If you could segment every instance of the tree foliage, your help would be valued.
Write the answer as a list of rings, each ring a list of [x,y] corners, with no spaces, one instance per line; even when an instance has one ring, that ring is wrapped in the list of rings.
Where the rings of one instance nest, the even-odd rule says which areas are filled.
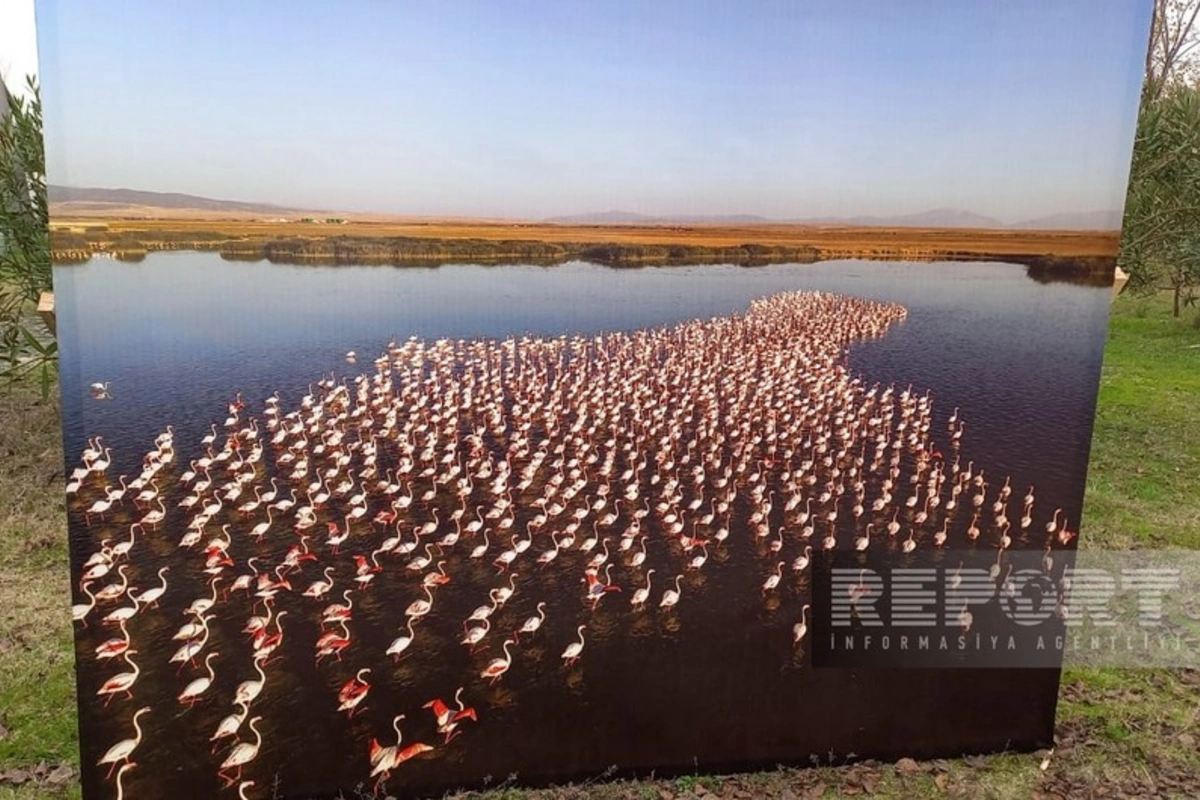
[[[1179,316],[1183,307],[1197,304],[1200,283],[1200,86],[1196,82],[1196,45],[1200,43],[1200,0],[1157,0],[1147,57],[1147,70],[1129,179],[1120,262],[1130,276],[1131,289],[1149,292],[1167,290],[1173,293],[1174,316]]]
[[[1147,50],[1144,98],[1152,100],[1158,98],[1175,86],[1194,83],[1200,72],[1200,34],[1200,0],[1155,0],[1150,35],[1150,45]]]
[[[42,130],[42,109],[39,89],[32,76],[28,81],[30,98],[9,97],[7,113],[0,120],[0,349],[0,374],[11,379],[39,372],[44,392],[48,392],[56,365],[57,347],[53,336],[33,312],[41,292],[52,289],[52,276],[48,235],[48,211]]]

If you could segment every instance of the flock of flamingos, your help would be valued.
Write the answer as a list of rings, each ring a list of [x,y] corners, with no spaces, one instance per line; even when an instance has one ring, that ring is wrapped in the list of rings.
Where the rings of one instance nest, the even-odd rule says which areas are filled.
[[[387,710],[393,725],[361,741],[362,772],[379,788],[404,763],[469,743],[473,727],[487,723],[489,686],[524,668],[521,649],[552,618],[540,638],[570,672],[605,642],[589,635],[588,617],[601,607],[629,615],[674,615],[682,605],[716,602],[692,581],[699,571],[725,568],[719,552],[750,552],[764,602],[771,597],[798,647],[808,632],[807,570],[812,559],[833,548],[997,547],[998,552],[1034,534],[1035,495],[958,458],[965,426],[956,413],[935,423],[931,398],[908,389],[864,384],[845,368],[845,352],[853,341],[880,336],[907,316],[902,306],[821,293],[784,293],[755,301],[744,314],[643,331],[576,337],[392,342],[370,370],[351,381],[322,379],[289,411],[276,394],[255,414],[239,394],[190,457],[178,455],[172,427],[158,435],[134,477],[114,476],[112,448],[99,436],[91,439],[67,487],[73,522],[94,548],[79,555],[77,622],[82,666],[103,678],[91,702],[107,719],[127,720],[127,734],[97,760],[118,799],[142,749],[162,747],[189,718],[176,713],[200,704],[229,711],[208,733],[218,785],[245,799],[270,795],[271,753],[265,750],[260,700],[291,658],[310,657],[336,677],[327,713],[354,716],[367,706],[380,670],[357,666],[356,623],[364,600],[384,588],[395,637],[385,649],[391,665],[447,636],[471,654],[471,673],[459,676],[452,700],[415,696],[408,707]],[[476,611],[452,617],[437,600],[452,581],[479,595]],[[1048,549],[1073,537],[1058,510],[1040,515]],[[138,640],[152,618],[173,630],[173,653]],[[305,644],[283,639],[298,616],[320,634]],[[218,669],[243,677],[231,694],[219,695]],[[535,613],[515,616],[505,604],[521,594]],[[214,621],[242,632],[237,638],[213,635]],[[157,717],[159,735],[144,739],[143,724]],[[414,741],[404,730],[420,720],[424,733]],[[155,674],[153,693],[143,692],[145,673]]]

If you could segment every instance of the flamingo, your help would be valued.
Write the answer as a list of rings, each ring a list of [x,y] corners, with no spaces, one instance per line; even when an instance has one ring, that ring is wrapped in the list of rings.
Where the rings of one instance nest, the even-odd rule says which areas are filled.
[[[115,675],[103,684],[97,692],[97,696],[106,696],[106,707],[114,695],[121,692],[125,692],[128,699],[132,699],[132,687],[140,675],[140,667],[132,660],[132,656],[139,651],[130,648],[123,654],[126,662],[133,670]]]
[[[262,716],[256,716],[250,720],[248,724],[251,730],[255,735],[254,745],[247,742],[239,742],[232,750],[222,763],[218,773],[220,777],[226,780],[225,789],[240,780],[243,767],[257,757],[262,741],[261,734],[256,727],[256,723],[262,720]],[[237,769],[236,776],[230,776],[226,773],[231,769]]]
[[[84,584],[96,580],[105,576],[109,573],[113,565],[111,555],[111,551],[105,553],[103,559],[85,570],[81,577],[80,584],[81,591]]]
[[[767,577],[763,584],[762,589],[764,594],[777,588],[782,576],[782,570],[785,562],[779,560],[775,572]]]
[[[247,559],[247,565],[251,571],[247,573],[240,574],[233,582],[227,591],[226,596],[237,591],[244,591],[248,593],[258,579],[260,575],[254,563],[258,560],[258,556],[253,556]]]
[[[451,582],[451,577],[445,572],[445,561],[439,561],[436,565],[436,571],[424,575],[422,581],[424,585],[432,587],[444,585]]]
[[[475,547],[470,554],[471,559],[476,559],[484,557],[489,549],[490,543],[488,537],[488,532],[485,528],[483,532],[483,542]],[[479,510],[482,514],[482,509]]]
[[[939,531],[934,534],[933,540],[935,547],[941,547],[945,545],[948,537],[948,531],[949,519],[947,518],[944,522],[943,526]]]
[[[86,618],[95,606],[96,602],[94,594],[89,591],[91,581],[88,581],[83,584],[82,589],[83,593],[88,597],[89,602],[81,604],[76,604],[72,606],[72,618],[74,622],[82,622],[84,627],[86,627]]]
[[[253,661],[255,669],[259,676],[258,681],[250,680],[244,681],[236,687],[234,702],[240,702],[248,705],[260,695],[265,685],[265,675],[261,667],[262,660],[256,657]]]
[[[520,629],[515,633],[518,640],[521,634],[534,634],[540,627],[545,619],[546,602],[539,602],[536,607],[536,614],[527,618]]]
[[[408,571],[419,571],[423,570],[433,562],[432,550],[436,546],[432,543],[428,543],[424,549],[425,555],[414,558],[407,566]]]
[[[136,762],[125,762],[117,772],[116,779],[117,793],[116,800],[124,800],[123,778],[125,773],[137,766]]]
[[[349,537],[351,533],[351,517],[348,513],[344,519],[345,526],[343,531],[335,522],[328,522],[328,537],[326,543],[331,549],[331,553],[335,555],[340,552],[340,547]]]
[[[122,621],[127,621],[133,617],[138,611],[141,605],[139,597],[130,595],[133,606],[125,606],[115,609],[103,618],[104,624],[117,624]]]
[[[587,626],[581,624],[577,629],[578,641],[570,643],[564,651],[561,657],[565,662],[566,667],[572,666],[577,662],[581,655],[585,643],[583,633]]]
[[[811,557],[812,553],[811,546],[806,545],[802,554],[795,559],[792,566],[795,572],[802,572],[808,568],[811,562]]]
[[[208,675],[196,679],[190,682],[178,696],[178,700],[190,708],[207,690],[215,679],[215,673],[211,665],[212,660],[217,657],[218,653],[214,651],[207,656],[204,662]]]
[[[353,602],[351,598],[352,589],[346,589],[342,595],[344,603],[340,604],[334,603],[326,606],[322,613],[321,623],[324,624],[335,622],[340,619],[351,619],[353,608]]]
[[[398,750],[399,746],[403,739],[402,733],[399,728],[399,723],[406,718],[403,713],[394,717],[392,722],[392,726],[397,736],[397,744],[393,746],[383,747],[376,738],[372,737],[369,748],[369,758],[372,765],[377,766],[390,760]],[[372,772],[373,777],[376,772]]]
[[[415,621],[410,617],[407,621],[405,628],[408,633],[395,639],[388,647],[385,654],[392,656],[397,660],[412,643],[414,639],[413,622]]]
[[[93,460],[90,465],[89,472],[99,474],[105,472],[111,463],[111,448],[105,447],[101,456]]]
[[[213,607],[217,600],[217,586],[220,581],[220,578],[213,578],[210,584],[212,595],[208,598],[199,598],[193,601],[189,607],[185,609],[185,613],[203,614]]]
[[[365,675],[370,673],[370,668],[363,668],[358,671],[353,679],[346,682],[340,690],[338,695],[339,703],[338,711],[349,711],[348,717],[352,718],[360,710],[359,706],[369,692],[370,684],[364,679]]]
[[[632,555],[630,563],[634,567],[639,567],[643,565],[646,559],[647,554],[646,547],[647,536],[643,535],[640,538],[640,550]]]
[[[648,599],[651,588],[651,578],[655,571],[653,568],[647,571],[646,578],[646,586],[638,588],[633,594],[631,598],[631,606],[636,609],[641,609]]]
[[[448,706],[440,698],[436,698],[421,706],[431,710],[434,715],[437,727],[440,729],[449,723],[452,719],[454,715],[454,710]],[[460,696],[464,688],[459,688],[456,693],[455,698],[455,702],[461,706]]]
[[[426,600],[419,599],[412,602],[407,608],[405,613],[411,620],[421,618],[428,614],[432,607],[433,597],[431,589],[428,585],[423,587],[426,594]]]
[[[254,645],[254,653],[255,659],[263,659],[265,663],[270,663],[265,659],[281,645],[283,638],[283,633],[280,620],[289,612],[281,610],[275,617],[275,633],[268,634],[265,627],[255,634]]]
[[[319,665],[320,660],[326,656],[334,654],[339,662],[342,652],[351,642],[351,637],[345,620],[339,620],[338,624],[342,627],[342,633],[328,632],[319,637],[316,643],[316,661]]]
[[[591,569],[598,569],[606,564],[610,555],[608,545],[610,538],[606,537],[601,542],[603,548],[602,552],[595,555],[589,560],[588,567]]]
[[[184,623],[173,636],[171,640],[178,641],[184,641],[196,638],[201,635],[206,624],[201,618],[201,615],[191,612],[186,612],[191,614],[195,618],[192,622]]]
[[[470,646],[473,652],[478,643],[485,637],[490,628],[490,620],[486,618],[482,620],[482,625],[467,628],[464,624],[465,632],[464,638],[461,643]]]
[[[448,744],[454,736],[462,732],[457,729],[458,724],[467,718],[477,722],[479,718],[474,708],[465,706],[461,699],[464,688],[460,686],[455,695],[455,702],[458,708],[454,710],[446,721],[439,723],[438,732],[445,735],[444,744]],[[439,720],[442,715],[438,714]]]
[[[241,709],[228,715],[221,720],[209,741],[218,743],[222,739],[236,735],[249,712],[249,704],[237,699],[234,703]],[[217,745],[214,743],[213,752],[215,752]]]
[[[680,582],[683,576],[680,574],[675,577],[674,582],[675,588],[666,590],[660,602],[660,608],[665,608],[669,609],[675,607],[679,602],[681,595]]]
[[[138,524],[142,526],[148,526],[153,530],[157,530],[158,525],[164,521],[166,514],[165,508],[161,496],[154,498],[159,508],[148,511],[141,519]]]
[[[588,570],[585,574],[588,585],[587,596],[592,602],[592,608],[595,609],[598,603],[607,592],[619,592],[620,588],[612,584],[611,577],[612,564],[607,564],[605,572],[605,581],[600,581],[595,575],[595,570]]]
[[[868,524],[864,532],[860,536],[855,538],[855,549],[860,552],[868,549],[871,540],[870,537],[872,525]]]
[[[303,591],[302,596],[318,599],[321,598],[332,589],[333,583],[331,574],[334,570],[334,567],[328,566],[323,571],[324,580],[315,580]]]
[[[801,620],[794,625],[793,630],[793,643],[797,644],[802,641],[806,634],[808,629],[807,620],[807,613],[811,606],[806,604],[802,607]]]
[[[395,747],[381,748],[376,741],[372,739],[372,761],[374,767],[371,773],[371,777],[379,776],[375,785],[376,793],[389,776],[391,771],[404,762],[423,753],[433,751],[432,747],[423,743],[415,743],[402,749],[399,748],[399,741]]]
[[[963,634],[968,633],[973,623],[973,615],[968,609],[968,605],[965,601],[957,616],[958,623]]]
[[[194,659],[206,644],[209,636],[209,629],[206,624],[214,618],[210,615],[197,618],[200,625],[199,636],[188,641],[175,652],[169,660],[169,663],[180,663],[182,670],[182,665]]]
[[[482,678],[488,678],[493,684],[507,672],[511,665],[512,657],[508,650],[509,646],[516,643],[514,639],[506,639],[502,646],[504,657],[496,658],[491,661],[480,674]]]
[[[467,620],[468,622],[481,620],[487,618],[499,608],[500,604],[498,597],[499,589],[493,589],[489,591],[490,605],[483,605],[476,608]]]
[[[95,652],[98,660],[103,660],[117,656],[129,649],[131,642],[130,637],[126,628],[126,621],[123,620],[118,623],[122,636],[111,638],[95,648]]]
[[[516,573],[511,573],[510,576],[509,586],[505,587],[503,586],[496,589],[496,598],[498,607],[503,607],[509,598],[511,598],[515,590],[515,581],[520,576]]]
[[[543,569],[548,566],[558,557],[560,550],[560,545],[556,537],[555,532],[551,532],[550,536],[553,544],[552,549],[545,551],[538,556],[537,562],[542,565]]]
[[[158,608],[158,602],[165,593],[168,585],[166,580],[165,573],[169,571],[169,566],[164,566],[158,570],[157,574],[161,584],[146,591],[140,593],[137,597],[138,603],[147,605],[154,608]]]
[[[102,520],[105,513],[111,509],[115,501],[107,499],[97,500],[85,511],[85,524],[90,525],[92,515],[100,516]]]
[[[129,533],[129,538],[112,546],[109,552],[111,556],[114,560],[120,558],[127,558],[136,541],[136,533],[140,531],[141,527],[139,523],[134,523],[130,526]]]
[[[1064,546],[1068,545],[1075,536],[1077,536],[1077,531],[1071,531],[1068,527],[1067,521],[1065,518],[1058,532],[1057,537],[1060,543]]]
[[[106,778],[111,777],[114,768],[119,762],[129,763],[133,752],[141,742],[143,734],[140,725],[140,717],[152,709],[148,706],[138,709],[132,717],[132,723],[135,733],[135,737],[131,739],[125,739],[113,745],[97,762],[97,766],[110,765]]]
[[[262,540],[269,530],[273,522],[273,517],[272,512],[275,506],[267,506],[267,519],[256,524],[248,534],[257,542]]]

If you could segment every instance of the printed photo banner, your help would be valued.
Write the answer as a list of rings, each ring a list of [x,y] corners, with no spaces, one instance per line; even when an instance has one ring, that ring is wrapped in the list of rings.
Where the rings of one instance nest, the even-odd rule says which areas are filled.
[[[55,269],[84,797],[431,797],[461,789],[946,755],[1050,746],[1090,439],[1151,10],[1149,1],[956,4],[346,3],[305,9],[257,4],[37,4]]]

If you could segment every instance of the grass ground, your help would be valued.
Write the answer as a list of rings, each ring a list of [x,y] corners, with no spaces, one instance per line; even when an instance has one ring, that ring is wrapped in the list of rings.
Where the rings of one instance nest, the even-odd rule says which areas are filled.
[[[590,783],[539,791],[502,787],[475,796],[492,800],[554,800],[585,797],[669,800],[676,797],[779,798],[793,799],[838,797],[1091,798],[1200,797],[1200,670],[1069,670],[1064,674],[1054,752],[997,755],[949,760],[786,769],[731,776],[688,776],[672,780]],[[0,662],[0,800],[77,796],[77,753],[70,624],[67,609],[67,553],[60,493],[62,464],[56,403],[43,401],[34,388],[0,391]],[[1200,326],[1189,319],[1173,320],[1165,300],[1123,297],[1116,300],[1102,379],[1082,536],[1083,547],[1200,547],[1200,425],[1195,420],[1196,398],[1200,398]]]
[[[1115,251],[1118,237],[1111,231],[984,230],[952,228],[813,226],[786,224],[718,225],[614,225],[552,224],[506,220],[402,219],[354,219],[342,225],[238,219],[211,219],[187,209],[188,219],[139,219],[139,212],[122,219],[117,211],[94,217],[73,214],[69,208],[51,208],[52,230],[82,230],[104,226],[112,235],[133,231],[167,231],[180,238],[195,232],[219,232],[233,237],[268,238],[348,236],[407,236],[438,239],[529,240],[551,243],[587,242],[639,245],[652,244],[678,244],[725,247],[751,242],[766,245],[810,245],[825,251],[847,254],[880,250],[932,255],[938,253],[1033,254],[1110,257]]]

